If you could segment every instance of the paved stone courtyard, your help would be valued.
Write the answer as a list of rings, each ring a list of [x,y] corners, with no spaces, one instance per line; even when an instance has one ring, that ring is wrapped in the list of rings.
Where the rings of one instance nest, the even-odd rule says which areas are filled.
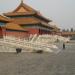
[[[45,53],[41,54],[33,53],[22,53],[18,54],[14,53],[0,53],[0,75],[75,75],[75,43],[71,44],[67,44],[66,46],[66,50],[62,50],[61,48],[61,50],[58,54],[52,53]]]

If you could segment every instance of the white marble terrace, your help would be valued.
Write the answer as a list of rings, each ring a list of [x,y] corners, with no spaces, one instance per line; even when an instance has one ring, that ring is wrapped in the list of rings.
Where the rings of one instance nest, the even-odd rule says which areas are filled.
[[[10,36],[4,36],[4,38],[2,39],[0,39],[0,52],[15,52],[16,50],[16,48],[22,48],[22,52],[33,52],[39,50],[43,50],[45,52],[55,52],[56,53],[60,51],[58,47],[52,43],[57,42],[58,39],[60,43],[61,42],[66,42],[70,40],[67,38],[61,37],[63,36],[53,35],[39,35],[39,37],[36,33],[35,35],[30,35],[29,39],[28,40],[24,39],[26,38],[22,39]]]

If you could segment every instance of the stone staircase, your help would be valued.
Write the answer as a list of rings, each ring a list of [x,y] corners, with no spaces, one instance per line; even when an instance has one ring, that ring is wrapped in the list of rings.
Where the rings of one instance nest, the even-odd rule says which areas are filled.
[[[47,42],[42,43],[44,42],[36,42],[36,39],[35,41],[33,40],[29,41],[27,40],[21,39],[10,37],[5,37],[4,39],[0,39],[0,52],[15,52],[16,50],[16,48],[22,48],[22,52],[31,52],[39,50],[43,50],[45,52],[54,52],[59,51],[57,50],[55,51],[55,49],[58,49],[55,45],[46,43]],[[34,40],[36,38],[34,35]],[[53,51],[53,50],[54,50],[54,51]]]

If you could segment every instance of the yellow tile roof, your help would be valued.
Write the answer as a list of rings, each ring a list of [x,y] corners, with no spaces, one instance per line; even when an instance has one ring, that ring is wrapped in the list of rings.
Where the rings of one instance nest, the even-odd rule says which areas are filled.
[[[0,15],[0,21],[2,21],[6,22],[10,21],[10,19],[4,16]]]
[[[75,35],[75,32],[62,32],[62,35]]]
[[[13,23],[7,23],[5,26],[6,29],[16,30],[27,31],[20,26],[20,25]]]
[[[43,21],[33,17],[29,18],[23,18],[19,19],[21,18],[13,19],[12,18],[12,22],[18,24],[22,25],[22,24],[26,25],[24,24],[36,24],[34,25],[38,24],[42,24],[44,26],[53,28],[54,27],[50,26],[51,25]]]
[[[3,14],[6,16],[12,16],[25,15],[35,15],[41,18],[42,19],[46,20],[47,21],[49,22],[52,21],[46,18],[42,15],[41,16],[40,12],[37,11],[31,7],[26,4],[22,3],[14,10],[14,11],[6,13]]]

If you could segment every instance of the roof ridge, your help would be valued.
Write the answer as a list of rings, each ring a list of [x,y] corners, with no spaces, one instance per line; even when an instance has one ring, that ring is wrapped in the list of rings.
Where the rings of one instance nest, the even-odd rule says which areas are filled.
[[[13,12],[15,12],[19,9],[21,8],[19,7],[22,7],[27,10],[32,12],[36,12],[37,11],[28,5],[22,2],[20,4]]]

